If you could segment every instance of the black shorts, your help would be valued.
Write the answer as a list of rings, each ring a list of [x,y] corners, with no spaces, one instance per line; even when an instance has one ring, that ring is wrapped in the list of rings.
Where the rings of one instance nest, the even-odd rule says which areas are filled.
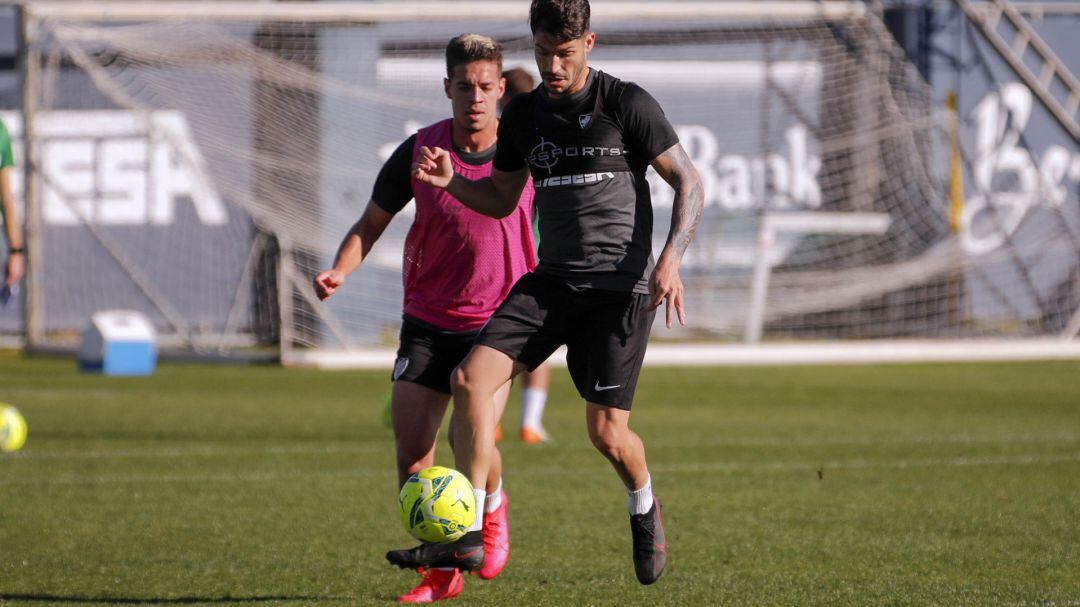
[[[476,344],[490,347],[504,353],[533,371],[561,345],[567,345],[567,366],[579,394],[589,402],[626,410],[630,410],[655,311],[648,310],[649,296],[637,293],[594,289],[576,290],[555,279],[531,272],[520,278],[476,338]]]
[[[438,328],[410,316],[404,316],[399,335],[399,346],[392,376],[393,381],[408,381],[445,394],[451,394],[450,379],[452,371],[460,364],[471,349],[478,332],[454,332]]]

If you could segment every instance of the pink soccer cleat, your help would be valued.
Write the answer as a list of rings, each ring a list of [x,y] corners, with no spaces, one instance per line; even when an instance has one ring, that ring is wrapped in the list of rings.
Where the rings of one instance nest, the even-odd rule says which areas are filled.
[[[398,602],[407,603],[429,603],[439,600],[453,598],[462,592],[463,586],[463,578],[459,570],[420,569],[423,578],[419,584],[407,593],[398,597]]]
[[[484,561],[478,573],[480,578],[487,580],[493,579],[500,574],[507,562],[510,550],[508,519],[508,497],[505,491],[501,491],[501,504],[494,512],[484,514],[482,533],[484,548]]]

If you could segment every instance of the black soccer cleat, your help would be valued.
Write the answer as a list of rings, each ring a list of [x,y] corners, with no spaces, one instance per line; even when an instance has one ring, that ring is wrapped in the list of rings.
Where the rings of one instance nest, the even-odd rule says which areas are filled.
[[[648,585],[654,583],[659,578],[667,563],[667,544],[661,517],[661,507],[659,499],[653,494],[654,503],[650,511],[642,515],[630,515],[630,523],[633,541],[633,558],[636,576],[641,584]]]
[[[385,556],[390,563],[399,567],[412,569],[450,567],[466,571],[476,571],[481,568],[484,560],[484,550],[482,532],[478,530],[468,532],[460,539],[451,543],[423,543],[411,549],[389,551]]]

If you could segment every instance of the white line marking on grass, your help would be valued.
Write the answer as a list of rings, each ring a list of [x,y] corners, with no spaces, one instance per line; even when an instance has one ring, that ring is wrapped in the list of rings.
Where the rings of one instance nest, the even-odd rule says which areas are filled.
[[[1013,607],[1077,607],[1080,603],[1080,598],[1075,601],[1069,601],[1069,598],[1064,601],[1054,601],[1054,599],[1047,599],[1047,601],[1023,601],[1019,603],[1006,603],[1003,605],[1010,605]]]
[[[140,450],[125,449],[113,451],[103,449],[45,452],[25,451],[4,455],[7,460],[56,460],[215,457],[366,454],[385,451],[391,448],[388,442],[314,444],[313,445],[240,448],[198,446]],[[649,441],[650,449],[675,448],[681,449],[711,447],[811,447],[938,445],[1048,444],[1080,442],[1080,434],[1062,433],[1053,435],[1028,435],[997,437],[949,436],[930,437],[926,436],[903,437],[894,439],[881,437],[847,438],[832,440],[751,438],[747,439],[718,437],[706,440],[670,442],[664,441]],[[591,450],[591,446],[582,441],[581,445],[565,444],[559,448]]]
[[[906,459],[902,460],[855,460],[812,463],[794,463],[786,462],[751,464],[737,463],[691,464],[659,464],[649,466],[659,471],[678,472],[705,472],[778,471],[782,472],[796,471],[880,469],[943,468],[982,466],[1028,465],[1049,465],[1063,463],[1080,462],[1080,453],[1057,456],[1030,455],[991,457]]]
[[[20,452],[8,454],[9,459],[38,460],[64,460],[126,458],[176,458],[199,457],[261,456],[272,455],[321,455],[360,454],[384,451],[389,447],[381,443],[358,443],[352,444],[309,445],[289,447],[271,446],[255,448],[222,448],[198,446],[140,450],[122,450],[112,451],[99,449],[95,450],[46,452]]]
[[[42,485],[46,486],[65,485],[145,484],[176,483],[206,483],[219,482],[223,483],[274,482],[290,480],[335,479],[355,478],[384,475],[391,478],[394,474],[391,466],[375,468],[356,468],[348,470],[328,471],[300,471],[289,473],[274,472],[262,473],[230,473],[208,474],[163,474],[153,475],[145,474],[118,476],[86,476],[51,479],[16,479],[0,481],[0,487],[7,485]]]
[[[982,437],[966,435],[952,436],[868,437],[848,437],[835,440],[821,440],[798,438],[731,438],[717,437],[713,439],[698,441],[648,441],[649,448],[677,448],[681,449],[697,447],[829,447],[856,446],[955,445],[1021,444],[1032,443],[1065,443],[1080,442],[1080,435],[1068,433],[1049,435],[1024,435],[993,437]]]
[[[992,457],[908,459],[900,460],[855,460],[812,463],[799,462],[686,464],[655,464],[650,467],[657,471],[678,473],[719,472],[801,472],[875,469],[950,468],[981,466],[1036,466],[1080,462],[1080,452],[1055,456],[1027,455]],[[58,479],[22,478],[0,481],[0,486],[11,485],[81,485],[222,482],[226,483],[271,482],[300,479],[307,480],[344,479],[377,476],[393,476],[390,467],[371,468],[313,472],[308,470],[289,473],[274,472],[262,473],[180,474],[109,476],[85,476]],[[515,475],[566,475],[565,467],[531,468],[519,465],[514,468]],[[610,474],[605,466],[580,470],[576,474]]]

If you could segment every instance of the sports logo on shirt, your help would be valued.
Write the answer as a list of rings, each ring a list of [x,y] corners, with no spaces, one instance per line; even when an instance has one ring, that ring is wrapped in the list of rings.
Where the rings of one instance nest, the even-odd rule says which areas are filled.
[[[554,144],[541,138],[540,142],[532,149],[528,158],[528,162],[536,167],[546,169],[550,172],[558,161],[561,150]]]
[[[625,148],[600,146],[572,146],[560,147],[551,142],[541,138],[539,143],[532,148],[527,159],[528,164],[541,169],[546,169],[550,174],[553,168],[562,157],[570,158],[585,157],[625,157],[628,153]]]
[[[603,172],[599,173],[591,173],[548,177],[548,178],[534,180],[534,188],[538,189],[572,185],[589,185],[601,182],[606,179],[614,179],[615,175],[613,172]]]
[[[592,117],[592,113],[585,114],[579,115],[578,119],[580,127],[584,129],[591,123]]]

